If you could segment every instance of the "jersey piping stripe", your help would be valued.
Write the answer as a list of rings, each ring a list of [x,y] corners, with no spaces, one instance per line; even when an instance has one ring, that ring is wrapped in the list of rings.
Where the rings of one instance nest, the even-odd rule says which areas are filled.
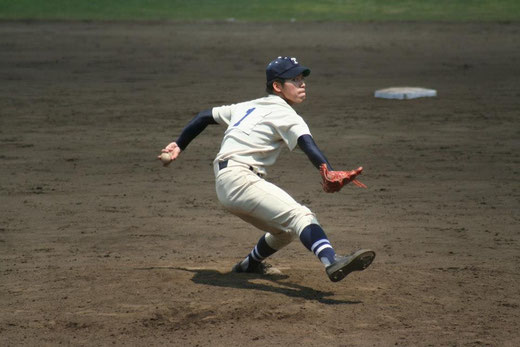
[[[251,108],[247,110],[245,115],[236,123],[232,126],[234,127],[238,126],[246,117],[256,109],[256,107],[252,107],[254,108]]]

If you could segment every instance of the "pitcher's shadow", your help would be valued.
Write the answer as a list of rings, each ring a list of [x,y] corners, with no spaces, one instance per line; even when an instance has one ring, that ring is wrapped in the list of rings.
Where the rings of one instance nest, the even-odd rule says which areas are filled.
[[[248,274],[222,273],[213,269],[195,269],[176,267],[168,267],[171,269],[186,271],[194,274],[191,280],[195,283],[214,286],[218,287],[250,289],[276,293],[285,295],[290,297],[301,298],[307,300],[311,300],[330,305],[345,304],[358,304],[363,302],[361,301],[338,300],[331,298],[334,294],[333,292],[316,290],[315,289],[291,282],[285,280],[290,276],[282,275],[262,275]],[[265,283],[261,283],[251,282],[255,279],[261,279],[269,281],[277,285],[272,285]]]

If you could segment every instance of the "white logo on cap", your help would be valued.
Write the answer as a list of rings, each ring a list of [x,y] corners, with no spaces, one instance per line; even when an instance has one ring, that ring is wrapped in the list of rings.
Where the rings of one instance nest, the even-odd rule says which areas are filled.
[[[278,59],[290,60],[293,64],[299,64],[295,57],[286,57],[288,56],[282,57],[283,56],[278,56],[277,60]],[[275,63],[278,63],[276,60]]]
[[[296,58],[294,57],[287,57],[278,56],[278,57],[275,61],[271,62],[268,66],[271,66],[273,64],[279,64],[279,59],[288,60],[292,62],[295,65],[299,64]]]

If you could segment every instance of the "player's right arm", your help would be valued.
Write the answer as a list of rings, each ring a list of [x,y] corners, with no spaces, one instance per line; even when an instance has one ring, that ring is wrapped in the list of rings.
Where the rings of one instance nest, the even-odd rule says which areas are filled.
[[[207,109],[197,114],[187,125],[182,131],[180,135],[176,141],[169,144],[161,151],[164,153],[170,153],[172,160],[175,160],[194,138],[198,136],[208,125],[213,124],[217,124],[213,116],[212,109]]]

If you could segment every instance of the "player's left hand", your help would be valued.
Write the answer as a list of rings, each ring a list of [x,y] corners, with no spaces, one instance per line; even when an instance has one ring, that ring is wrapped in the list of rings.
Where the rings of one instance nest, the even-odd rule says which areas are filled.
[[[323,181],[322,185],[324,191],[330,193],[337,192],[341,190],[343,186],[351,182],[359,187],[366,188],[368,187],[355,178],[362,173],[363,168],[361,167],[355,170],[347,171],[329,171],[326,164],[322,164],[320,167],[320,173],[322,177]]]

